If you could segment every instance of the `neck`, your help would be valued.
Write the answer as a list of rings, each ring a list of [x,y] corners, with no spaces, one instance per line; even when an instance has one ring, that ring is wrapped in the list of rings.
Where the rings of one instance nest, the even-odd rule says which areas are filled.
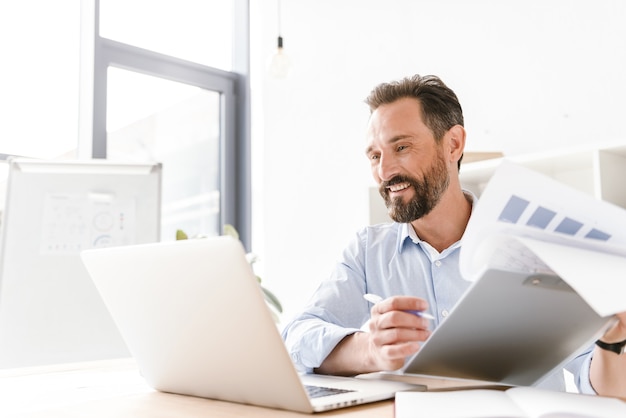
[[[472,205],[459,186],[455,188],[450,187],[432,212],[421,218],[410,223],[421,240],[428,242],[437,251],[441,252],[453,244],[461,239],[471,215]]]

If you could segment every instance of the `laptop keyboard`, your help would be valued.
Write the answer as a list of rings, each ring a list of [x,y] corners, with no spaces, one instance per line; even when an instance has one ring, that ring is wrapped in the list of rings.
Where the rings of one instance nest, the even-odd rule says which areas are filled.
[[[344,393],[349,392],[353,392],[353,390],[342,389],[317,386],[305,385],[305,388],[310,398],[317,398],[327,396]]]

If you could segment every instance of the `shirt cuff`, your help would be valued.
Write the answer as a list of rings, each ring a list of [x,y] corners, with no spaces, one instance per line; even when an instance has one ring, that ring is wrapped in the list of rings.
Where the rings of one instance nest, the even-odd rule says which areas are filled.
[[[590,368],[593,355],[592,351],[585,359],[581,367],[580,372],[578,384],[578,388],[581,394],[589,394],[593,395],[597,394],[591,383],[590,378]]]
[[[298,348],[290,353],[293,362],[297,365],[297,369],[301,372],[312,373],[314,369],[320,366],[326,358],[343,339],[348,336],[361,331],[358,329],[346,328],[334,326],[325,328],[323,333],[314,341],[303,339]]]

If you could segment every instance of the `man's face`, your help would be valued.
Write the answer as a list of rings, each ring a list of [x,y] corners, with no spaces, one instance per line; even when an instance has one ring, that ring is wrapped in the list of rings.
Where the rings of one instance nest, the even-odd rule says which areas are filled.
[[[420,102],[414,99],[406,98],[380,107],[371,115],[367,133],[368,145],[366,152],[371,164],[373,177],[379,185],[379,191],[385,202],[391,218],[398,222],[410,222],[426,215],[435,207],[448,187],[450,178],[442,146],[437,143],[432,132],[422,121]]]
[[[389,210],[389,215],[394,221],[402,223],[409,223],[426,215],[432,211],[449,185],[450,178],[444,161],[440,151],[432,163],[432,167],[424,172],[422,180],[412,177],[399,175],[386,182],[381,183],[379,187],[379,191],[384,200],[386,205]],[[400,195],[392,199],[390,190],[399,187],[404,187],[404,185],[414,190],[414,195],[406,203]]]

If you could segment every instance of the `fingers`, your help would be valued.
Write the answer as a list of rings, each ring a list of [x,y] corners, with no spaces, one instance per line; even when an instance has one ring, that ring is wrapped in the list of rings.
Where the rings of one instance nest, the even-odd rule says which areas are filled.
[[[379,313],[381,314],[392,311],[425,311],[429,308],[427,302],[423,299],[415,297],[405,296],[395,296],[386,299],[378,303],[373,306],[373,312]]]
[[[397,329],[380,330],[374,333],[370,333],[370,349],[372,356],[376,361],[379,370],[395,370],[403,366],[406,358],[414,354],[419,350],[421,343],[420,341],[428,337],[419,333],[427,333],[428,331],[403,330],[396,328]]]
[[[377,328],[373,325],[370,325],[371,329],[371,339],[374,345],[380,347],[391,345],[407,343],[418,343],[424,341],[429,337],[430,333],[427,329],[403,328],[396,327],[383,329]]]
[[[370,330],[369,336],[371,349],[378,360],[379,366],[384,370],[395,370],[404,364],[405,359],[418,351],[422,342],[430,336],[429,325],[429,320],[405,311],[410,310],[427,310],[427,303],[422,299],[410,297],[393,297],[378,303],[372,308],[369,326]]]
[[[408,343],[398,344],[382,346],[383,347],[377,347],[377,355],[379,359],[378,364],[378,369],[389,371],[396,370],[404,366],[405,359],[418,351],[420,345],[416,342],[410,342]]]
[[[399,311],[395,310],[380,314],[376,314],[372,313],[370,321],[370,329],[373,326],[379,329],[402,328],[415,329],[420,329],[424,330],[429,329],[430,321],[427,319],[406,311]]]
[[[378,328],[388,328],[401,327],[423,329],[427,329],[430,324],[429,320],[408,312],[423,312],[428,309],[428,305],[426,301],[420,298],[405,296],[396,296],[384,300],[374,305],[371,310],[371,322]]]

